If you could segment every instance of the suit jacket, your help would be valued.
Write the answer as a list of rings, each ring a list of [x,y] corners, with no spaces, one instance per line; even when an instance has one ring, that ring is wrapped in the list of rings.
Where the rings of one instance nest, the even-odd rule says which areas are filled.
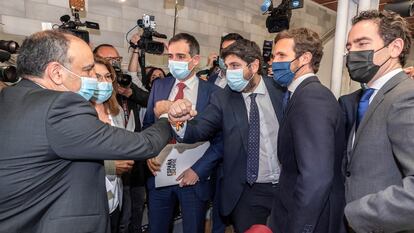
[[[400,72],[388,81],[378,92],[372,100],[356,132],[353,146],[352,140],[348,141],[346,172],[346,195],[347,205],[345,209],[345,214],[351,227],[357,232],[414,232],[414,158],[413,154],[414,148],[414,82],[405,73]],[[350,135],[350,139],[356,130],[353,126]]]
[[[166,144],[171,136],[170,127],[166,120],[160,120],[152,127],[141,133],[134,133],[102,123],[98,118],[96,112],[89,102],[79,95],[71,92],[60,92],[44,89],[29,80],[23,80],[15,86],[7,88],[0,93],[0,161],[0,232],[17,233],[95,232],[100,233],[109,231],[108,205],[106,196],[103,160],[124,159],[146,159],[156,155]]]
[[[344,146],[344,128],[341,109],[336,99],[330,91],[320,83],[317,77],[313,76],[306,79],[299,85],[289,100],[282,123],[279,130],[278,141],[278,155],[281,166],[279,198],[274,202],[279,207],[274,214],[274,220],[276,224],[274,231],[293,233],[336,233],[345,231],[343,222],[344,190],[341,168]]]
[[[220,199],[221,213],[226,216],[230,214],[236,205],[246,184],[247,149],[248,143],[248,118],[247,111],[243,97],[241,93],[232,91],[228,86],[225,89],[215,93],[211,98],[210,103],[203,112],[199,114],[196,118],[188,122],[184,140],[186,142],[191,143],[210,139],[218,132],[222,131],[224,144],[223,145],[224,152],[223,157],[223,176],[221,181],[221,195]],[[267,89],[278,120],[282,120],[282,100],[283,90],[272,79],[262,78],[265,83]]]
[[[200,181],[194,186],[198,197],[202,200],[209,200],[211,193],[211,184],[209,178],[212,172],[217,166],[222,157],[221,149],[222,145],[222,139],[220,134],[210,140],[211,145],[205,153],[191,168],[196,172],[200,179]],[[154,123],[154,112],[153,110],[155,103],[161,100],[168,100],[170,93],[174,87],[176,79],[171,76],[162,79],[158,79],[154,81],[150,96],[146,113],[143,124],[144,128],[148,127]],[[209,100],[215,91],[219,90],[219,87],[200,79],[199,82],[196,109],[198,112],[202,112],[208,104]],[[155,188],[155,180],[152,176],[148,183],[150,189]]]
[[[217,79],[219,75],[219,72],[214,72],[213,74],[209,75],[209,76],[207,80],[209,82],[213,84],[215,84],[215,82]]]
[[[362,89],[360,89],[352,93],[347,95],[341,96],[338,100],[339,103],[341,107],[343,115],[343,119],[345,120],[345,135],[346,139],[348,139],[357,117],[357,112],[359,100],[361,97],[362,93]]]

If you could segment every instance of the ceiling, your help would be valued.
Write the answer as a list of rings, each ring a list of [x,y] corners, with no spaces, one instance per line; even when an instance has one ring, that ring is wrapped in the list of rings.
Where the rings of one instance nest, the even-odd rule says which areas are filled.
[[[338,0],[312,0],[315,2],[319,4],[335,11],[337,10],[337,6]],[[406,18],[410,24],[410,27],[413,34],[414,34],[414,16],[412,16]],[[389,2],[392,2],[392,0],[380,0],[379,10],[383,10],[385,4]]]

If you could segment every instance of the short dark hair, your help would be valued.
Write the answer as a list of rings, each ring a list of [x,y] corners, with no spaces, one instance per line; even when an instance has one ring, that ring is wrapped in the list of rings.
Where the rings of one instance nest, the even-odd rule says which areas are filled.
[[[387,45],[397,38],[401,38],[404,42],[404,46],[399,58],[400,63],[403,67],[405,65],[410,51],[412,37],[411,36],[411,32],[408,26],[408,22],[402,17],[398,14],[394,12],[385,10],[381,12],[377,10],[371,10],[367,11],[363,11],[352,19],[352,26],[359,22],[367,20],[371,20],[378,25],[379,30],[378,32],[384,42],[385,45]]]
[[[186,42],[189,46],[189,52],[192,57],[200,54],[200,47],[198,42],[195,37],[187,33],[180,33],[178,34],[177,34],[170,39],[168,44],[170,45],[172,43],[177,42],[182,40]]]
[[[236,33],[228,33],[228,34],[222,37],[221,39],[220,48],[221,48],[223,43],[225,42],[223,41],[230,41],[234,40],[235,41],[239,40],[244,39],[240,34]]]
[[[318,72],[320,63],[323,55],[323,47],[322,42],[318,34],[310,29],[306,28],[296,28],[298,29],[285,30],[277,34],[275,38],[274,43],[275,44],[282,39],[293,39],[294,43],[294,50],[296,57],[298,57],[309,51],[312,55],[311,66],[314,72]]]
[[[71,59],[68,55],[68,50],[70,43],[69,33],[56,30],[47,30],[39,32],[33,34],[24,40],[20,48],[18,57],[17,58],[17,75],[23,78],[27,76],[42,77],[48,64],[51,62],[57,62],[70,69]]]
[[[93,51],[93,54],[96,55],[97,55],[98,52],[100,48],[107,47],[109,47],[115,49],[115,47],[113,45],[109,44],[101,44],[97,46],[96,46]]]
[[[242,60],[249,64],[255,61],[256,59],[259,60],[259,69],[257,73],[262,74],[263,59],[262,56],[261,51],[259,47],[255,42],[245,39],[240,39],[226,48],[224,48],[221,52],[221,56],[224,60],[228,55],[233,55],[238,57]]]

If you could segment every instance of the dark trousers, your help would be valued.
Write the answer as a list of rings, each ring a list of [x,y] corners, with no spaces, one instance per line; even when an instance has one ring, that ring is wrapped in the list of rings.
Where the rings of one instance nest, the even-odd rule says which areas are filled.
[[[119,225],[120,221],[121,213],[118,206],[110,215],[110,219],[111,233],[118,233]]]
[[[129,227],[129,233],[139,233],[143,232],[141,230],[143,214],[145,204],[146,194],[146,190],[145,186],[135,186],[130,188],[132,205],[131,217],[131,221]]]
[[[255,224],[260,224],[267,225],[267,220],[271,213],[273,202],[276,196],[279,189],[277,184],[265,183],[267,184],[256,183],[251,186],[246,183],[245,187],[241,196],[233,211],[230,216],[232,222],[236,233],[242,233]]]
[[[149,221],[150,233],[164,233],[169,232],[170,224],[173,220],[174,209],[177,198],[181,206],[183,229],[183,233],[204,233],[204,229],[207,201],[200,200],[196,195],[195,186],[190,186],[181,188],[177,185],[173,186],[151,189],[148,190]]]

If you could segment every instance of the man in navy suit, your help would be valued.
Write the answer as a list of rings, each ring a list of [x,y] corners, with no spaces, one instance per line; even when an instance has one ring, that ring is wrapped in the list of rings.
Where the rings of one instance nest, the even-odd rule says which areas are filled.
[[[279,122],[282,118],[282,88],[272,80],[261,76],[262,58],[260,49],[254,42],[243,39],[235,42],[227,48],[223,50],[221,55],[224,59],[227,68],[226,77],[229,85],[222,92],[218,92],[211,97],[210,103],[203,112],[194,119],[185,123],[180,130],[176,130],[179,137],[189,143],[210,139],[218,132],[223,131],[223,176],[221,182],[221,213],[226,216],[230,216],[236,232],[242,233],[255,224],[265,224],[272,211],[272,204],[278,191],[278,183],[280,170],[277,155],[277,135],[279,127]],[[171,121],[180,121],[188,119],[196,113],[188,111],[191,104],[187,99],[175,102],[171,107],[169,116]]]
[[[150,177],[147,182],[149,193],[149,220],[151,233],[167,233],[172,220],[174,208],[177,199],[179,200],[183,219],[183,225],[184,233],[204,233],[205,218],[207,202],[210,198],[211,184],[209,177],[221,158],[220,150],[221,139],[217,137],[211,137],[211,146],[195,164],[180,175],[178,179],[182,179],[180,185],[157,188],[155,188],[155,180],[154,176]],[[194,68],[198,65],[200,58],[199,53],[200,49],[197,40],[192,36],[185,33],[181,33],[176,35],[170,39],[168,48],[169,64],[169,68],[172,75],[163,79],[159,79],[154,82],[150,97],[146,114],[143,124],[145,128],[155,123],[155,115],[153,110],[155,103],[161,100],[168,100],[173,101],[178,99],[187,98],[193,103],[197,111],[201,111],[207,106],[211,94],[219,88],[214,85],[200,79],[195,74]],[[157,162],[153,160],[149,160],[148,165],[151,171],[155,173]]]
[[[273,232],[304,233],[338,233],[344,230],[343,218],[344,200],[344,191],[343,178],[341,174],[341,162],[343,157],[344,143],[344,125],[340,106],[330,90],[322,85],[315,74],[318,70],[323,53],[322,43],[317,33],[305,28],[300,28],[279,33],[276,37],[273,54],[274,58],[272,66],[275,81],[281,85],[287,87],[283,102],[284,110],[284,117],[280,127],[278,138],[278,154],[282,169],[280,176],[280,191],[275,203],[277,209],[272,219]]]

